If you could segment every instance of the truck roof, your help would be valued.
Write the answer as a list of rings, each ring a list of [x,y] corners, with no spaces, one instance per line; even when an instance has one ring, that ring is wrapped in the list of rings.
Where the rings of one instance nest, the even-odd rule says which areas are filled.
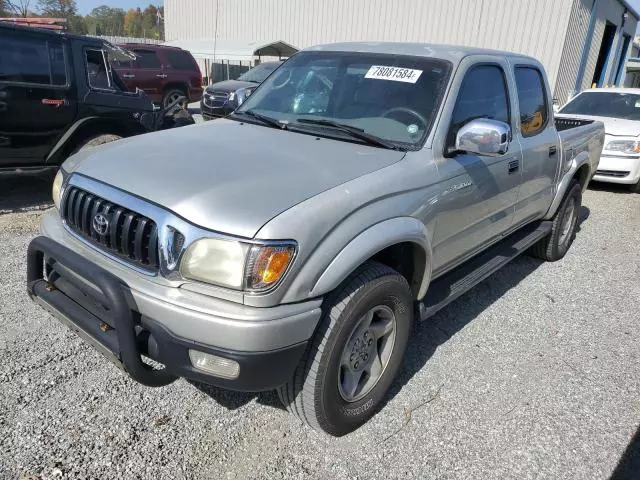
[[[448,60],[454,63],[459,63],[464,57],[475,55],[494,55],[511,57],[538,63],[533,57],[506,51],[486,49],[456,45],[420,43],[386,42],[344,42],[342,43],[335,43],[318,45],[302,50],[305,51],[333,51],[360,52],[416,56],[421,56]]]
[[[12,30],[23,33],[31,33],[41,35],[46,35],[54,37],[61,37],[73,39],[80,39],[84,41],[89,41],[97,43],[102,43],[105,41],[98,38],[75,34],[62,31],[40,28],[35,28],[9,22],[0,21],[0,29],[5,29]]]

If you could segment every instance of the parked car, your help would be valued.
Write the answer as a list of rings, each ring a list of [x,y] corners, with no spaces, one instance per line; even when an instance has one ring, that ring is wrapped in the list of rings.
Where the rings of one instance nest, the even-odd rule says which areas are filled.
[[[235,80],[229,80],[218,82],[206,88],[205,92],[201,101],[201,112],[204,119],[209,120],[226,116],[233,112],[266,78],[283,63],[280,61],[262,63],[244,73]]]
[[[40,236],[30,243],[28,255],[28,291],[33,298],[144,385],[159,386],[183,377],[229,389],[257,391],[276,388],[284,405],[311,426],[337,436],[352,431],[375,414],[401,366],[414,320],[426,319],[525,250],[548,262],[563,258],[576,236],[583,192],[596,168],[605,132],[601,121],[554,119],[549,86],[541,63],[527,56],[462,47],[375,42],[320,46],[295,54],[272,75],[229,118],[142,137],[77,154],[64,164],[52,188],[56,209],[43,215]],[[156,370],[142,360],[145,355],[165,366]]]
[[[0,23],[0,35],[2,46],[0,50],[0,171],[31,172],[57,168],[70,155],[89,147],[161,128],[164,112],[155,110],[151,101],[144,94],[129,92],[112,73],[108,59],[126,58],[126,52],[100,39]]]
[[[574,98],[561,109],[561,113],[576,118],[584,118],[598,120],[604,123],[606,136],[603,150],[597,170],[593,179],[598,181],[622,184],[627,184],[632,191],[640,194],[640,89],[608,88],[585,90]]]
[[[196,61],[188,51],[175,47],[161,45],[128,43],[121,46],[134,53],[137,58],[118,62],[114,67],[129,90],[134,91],[138,88],[142,90],[156,103],[165,108],[180,97],[186,97],[189,102],[196,102],[201,100],[203,90],[202,83],[202,75]]]

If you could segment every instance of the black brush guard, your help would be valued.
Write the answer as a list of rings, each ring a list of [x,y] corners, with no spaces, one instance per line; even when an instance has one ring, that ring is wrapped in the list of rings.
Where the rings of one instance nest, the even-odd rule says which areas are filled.
[[[46,237],[37,237],[29,244],[27,256],[27,284],[30,297],[71,328],[125,371],[135,380],[144,385],[155,387],[167,385],[178,378],[164,369],[155,369],[143,362],[137,339],[138,335],[134,312],[130,307],[125,294],[126,287],[120,279],[98,266],[88,261],[76,253]],[[80,294],[72,298],[58,288],[55,283],[64,284],[68,289]],[[45,269],[55,277],[56,281],[45,280]]]

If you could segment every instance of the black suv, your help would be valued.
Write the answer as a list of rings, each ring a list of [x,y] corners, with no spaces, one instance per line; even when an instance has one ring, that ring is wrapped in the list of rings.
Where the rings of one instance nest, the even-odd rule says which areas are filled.
[[[69,155],[87,147],[158,129],[163,121],[163,112],[154,108],[152,101],[142,92],[130,92],[111,68],[111,62],[129,53],[100,39],[0,23],[0,172],[17,172],[40,171],[57,168]]]

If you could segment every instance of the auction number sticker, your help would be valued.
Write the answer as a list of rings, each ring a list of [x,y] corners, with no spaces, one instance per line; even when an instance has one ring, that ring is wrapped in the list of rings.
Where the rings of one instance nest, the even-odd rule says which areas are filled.
[[[395,81],[409,83],[416,83],[423,71],[419,70],[397,67],[372,65],[366,74],[364,78]]]

